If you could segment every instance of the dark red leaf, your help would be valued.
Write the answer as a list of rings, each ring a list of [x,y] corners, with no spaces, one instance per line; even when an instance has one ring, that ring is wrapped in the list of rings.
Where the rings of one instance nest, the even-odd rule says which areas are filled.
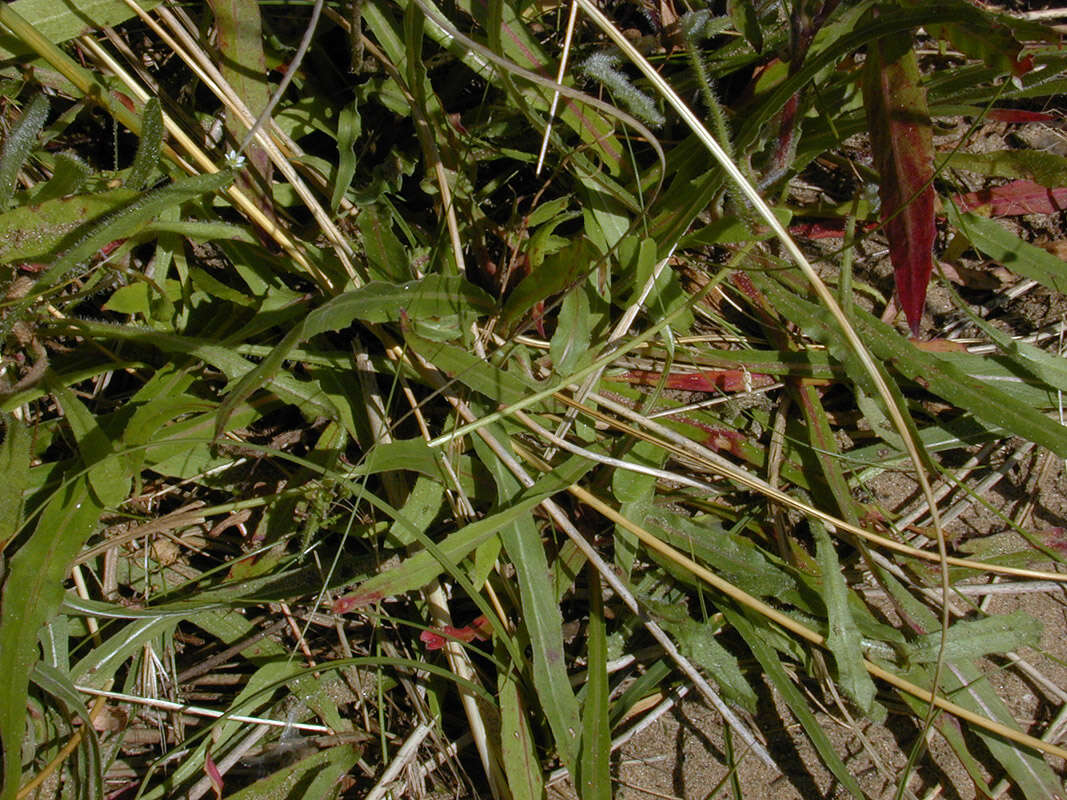
[[[863,82],[863,91],[875,165],[879,172],[882,216],[895,274],[897,294],[913,334],[918,334],[928,284],[933,266],[932,251],[935,238],[935,193],[932,185],[934,152],[930,119],[925,90],[922,86],[910,35],[905,33],[882,38],[869,46]]]
[[[1017,180],[1000,186],[958,196],[954,200],[961,211],[977,211],[992,217],[1013,216],[1028,214],[1051,214],[1067,209],[1067,188],[1050,189],[1033,182],[1024,180]]]
[[[845,231],[845,220],[837,218],[797,224],[790,226],[789,233],[795,237],[815,240],[833,238],[843,238]],[[874,230],[878,226],[873,223],[862,226],[864,230]]]
[[[1054,115],[1043,112],[1039,112],[1005,108],[996,108],[988,111],[986,115],[987,120],[1008,123],[1051,122],[1057,120]]]

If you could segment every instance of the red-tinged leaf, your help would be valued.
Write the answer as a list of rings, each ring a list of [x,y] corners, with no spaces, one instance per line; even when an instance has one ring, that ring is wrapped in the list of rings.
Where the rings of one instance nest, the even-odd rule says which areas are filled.
[[[956,196],[953,200],[962,212],[972,211],[991,217],[1016,216],[1026,214],[1050,214],[1067,210],[1067,187],[1051,189],[1030,181],[1018,180],[1000,186]]]
[[[442,649],[445,645],[447,641],[446,637],[433,631],[428,630],[420,633],[420,641],[424,643],[428,651],[434,651]]]
[[[789,227],[789,232],[795,238],[804,238],[812,240],[840,238],[844,238],[845,228],[845,219],[828,219],[813,222],[801,223]],[[874,230],[878,226],[872,222],[863,226],[866,231]]]
[[[1067,556],[1067,530],[1059,526],[1055,526],[1035,531],[1034,536],[1047,548],[1058,552],[1063,555]]]
[[[833,219],[813,222],[798,223],[789,227],[789,234],[795,238],[814,240],[843,238],[845,230],[845,221],[841,219]]]
[[[935,193],[933,187],[933,147],[931,126],[925,90],[921,85],[918,65],[909,34],[900,34],[882,38],[869,45],[863,83],[863,91],[876,168],[879,172],[882,215],[895,274],[897,293],[912,332],[917,335],[933,265],[932,252],[935,236]]]
[[[224,784],[223,777],[216,764],[209,750],[205,753],[205,760],[204,771],[209,779],[217,800],[222,800]]]
[[[705,428],[710,433],[703,443],[705,446],[718,452],[726,451],[743,458],[742,445],[744,441],[744,435],[740,432],[725,428]]]
[[[1006,108],[995,108],[989,110],[986,114],[986,119],[992,121],[1010,123],[1051,122],[1057,119],[1054,115],[1048,113]]]
[[[338,614],[345,614],[355,609],[379,602],[383,599],[383,594],[379,592],[361,593],[357,592],[349,595],[338,598],[334,601],[332,608],[333,613]]]
[[[488,639],[491,634],[491,626],[484,615],[480,615],[470,625],[459,628],[449,625],[440,629],[440,633],[433,630],[426,630],[421,633],[419,639],[426,645],[426,649],[431,651],[441,649],[448,639],[456,639],[463,642],[484,641]]]
[[[688,391],[716,393],[723,392],[741,392],[768,386],[774,383],[774,379],[767,375],[748,372],[741,369],[723,369],[688,373],[676,373],[668,376],[665,383],[665,388]],[[611,379],[638,385],[660,385],[661,373],[653,371],[633,370],[622,375],[616,376]]]

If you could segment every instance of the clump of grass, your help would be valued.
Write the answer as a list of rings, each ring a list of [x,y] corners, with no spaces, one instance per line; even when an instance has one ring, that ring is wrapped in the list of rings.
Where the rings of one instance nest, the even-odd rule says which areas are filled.
[[[1067,380],[1058,354],[1004,332],[996,292],[956,299],[973,336],[938,341],[939,318],[922,313],[931,253],[900,232],[946,230],[945,262],[985,255],[1050,292],[1063,292],[1062,263],[972,207],[955,168],[1008,181],[989,196],[993,217],[1039,184],[1054,198],[1067,172],[1062,156],[967,158],[968,138],[990,112],[1041,125],[1026,105],[1061,92],[1063,60],[1048,29],[958,3],[944,6],[732,3],[729,18],[633,19],[638,37],[583,0],[573,41],[585,78],[550,81],[564,34],[552,13],[512,4],[360,3],[346,15],[326,4],[209,3],[199,24],[179,7],[101,4],[93,33],[74,11],[43,17],[26,1],[0,6],[0,23],[20,46],[4,75],[7,133],[0,155],[0,265],[3,331],[0,647],[3,799],[27,796],[381,796],[439,788],[467,796],[540,797],[561,777],[584,799],[612,795],[612,751],[687,691],[716,709],[728,734],[722,787],[753,758],[777,772],[775,731],[759,728],[766,686],[774,687],[838,786],[855,796],[928,794],[934,760],[920,745],[862,775],[823,724],[825,707],[849,723],[849,739],[875,752],[862,727],[898,713],[917,744],[933,730],[983,794],[1057,795],[1055,724],[1034,731],[987,680],[1002,668],[1054,685],[1017,652],[1047,644],[1033,615],[991,613],[969,593],[992,578],[1062,583],[1056,535],[1000,509],[988,535],[950,541],[946,525],[976,494],[990,455],[1020,440],[1050,463],[1067,455],[1067,436],[1055,416]],[[838,207],[804,194],[817,164],[839,170],[850,196]],[[949,157],[934,152],[931,120],[969,118]],[[900,302],[864,261],[885,240]],[[886,474],[915,490],[911,510],[879,502]],[[869,128],[878,154],[866,162],[850,137]],[[806,233],[838,237],[830,257],[799,238]],[[934,56],[915,47],[920,27],[941,46]],[[624,110],[582,93],[599,83]],[[536,171],[542,133],[548,171]],[[892,312],[905,308],[913,339]],[[111,136],[106,155],[87,144]]]

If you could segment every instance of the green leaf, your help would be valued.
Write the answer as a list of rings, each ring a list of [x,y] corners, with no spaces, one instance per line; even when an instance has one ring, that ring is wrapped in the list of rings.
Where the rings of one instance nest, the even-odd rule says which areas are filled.
[[[377,323],[399,320],[405,315],[418,320],[489,312],[495,305],[486,293],[459,277],[434,275],[398,285],[375,281],[331,299],[311,312],[298,324],[292,327],[282,340],[259,365],[244,375],[219,407],[216,428],[219,434],[233,410],[259,388],[274,377],[291,351],[300,343],[322,333],[341,330],[358,321]]]
[[[838,679],[847,696],[863,711],[870,712],[876,693],[876,688],[863,662],[862,637],[848,606],[848,590],[833,543],[823,524],[817,520],[809,520],[816,542],[816,556],[822,575],[822,593],[828,616],[828,627],[826,645],[833,655],[838,669]]]
[[[50,389],[55,397],[72,432],[83,462],[87,468],[88,481],[105,508],[116,508],[128,497],[132,480],[120,458],[113,449],[111,438],[99,427],[97,419],[71,391],[51,377],[45,377]]]
[[[11,127],[0,151],[0,208],[6,207],[14,194],[18,174],[37,143],[37,138],[49,114],[49,103],[43,94],[37,94]]]
[[[1052,152],[1026,149],[980,153],[954,152],[948,157],[946,166],[970,171],[990,177],[1030,180],[1051,189],[1067,186],[1067,158]]]
[[[510,671],[501,675],[498,694],[501,708],[501,751],[505,774],[514,800],[543,800],[544,783],[541,765],[537,757],[536,745],[530,723],[523,705],[516,674]]]
[[[423,439],[401,439],[375,444],[368,452],[364,460],[346,473],[349,477],[377,474],[384,472],[403,470],[417,472],[432,478],[442,478],[443,472],[438,462],[439,452],[429,447]]]
[[[0,602],[0,674],[7,676],[0,684],[0,742],[3,746],[3,789],[0,800],[14,800],[20,783],[22,742],[25,726],[26,705],[29,677],[38,658],[38,632],[59,610],[63,597],[63,586],[74,558],[84,543],[96,529],[103,506],[96,499],[87,479],[79,478],[67,483],[54,494],[45,507],[32,534],[10,559]]]
[[[116,189],[99,193],[47,199],[33,206],[21,205],[0,215],[0,263],[53,261],[62,249],[68,248],[77,241],[85,224],[101,219],[104,215],[117,210],[140,195],[129,189]]]
[[[951,357],[941,358],[936,354],[922,351],[891,328],[855,306],[852,321],[858,334],[875,356],[889,368],[960,408],[967,410],[988,426],[1006,429],[1019,436],[1047,447],[1062,456],[1067,456],[1067,430],[1033,408],[992,384],[964,373]],[[780,284],[753,273],[751,279],[786,318],[796,323],[810,336],[829,347],[834,356],[843,360],[853,381],[860,385],[869,380],[850,359],[849,353],[840,346],[838,336],[822,309],[781,288]],[[865,393],[873,395],[869,386],[864,386]]]
[[[378,205],[364,207],[359,217],[358,224],[367,257],[373,270],[372,274],[378,278],[391,281],[403,281],[410,277],[409,257],[406,250],[391,229],[391,219],[379,212]]]
[[[88,797],[99,798],[103,796],[103,786],[99,740],[91,718],[86,708],[84,695],[78,692],[68,674],[46,662],[42,661],[36,664],[30,677],[32,683],[63,704],[65,709],[80,719],[82,738],[81,748],[87,752],[83,762],[88,766],[87,775],[81,778],[86,785],[82,787]]]
[[[398,285],[375,281],[367,284],[359,289],[340,295],[311,312],[304,324],[304,336],[308,338],[322,332],[340,330],[357,320],[376,323],[400,320],[403,315],[419,320],[457,316],[467,313],[475,316],[492,313],[496,303],[482,290],[458,276],[443,276],[435,274]]]
[[[102,307],[106,310],[116,313],[133,315],[138,314],[149,315],[151,307],[151,300],[152,290],[148,283],[140,281],[116,290]]]
[[[762,667],[770,684],[779,692],[803,728],[823,762],[847,791],[858,800],[864,800],[865,796],[855,778],[838,755],[825,731],[813,713],[805,697],[788,674],[774,649],[766,643],[762,626],[766,623],[753,623],[744,615],[728,607],[723,607],[723,613],[745,641]]]
[[[200,359],[218,369],[231,381],[237,381],[255,368],[253,364],[229,348],[211,341],[156,332],[142,328],[68,319],[54,324],[52,330],[72,332],[91,338],[114,339],[155,347],[166,353],[181,353]],[[287,373],[270,378],[270,388],[282,401],[293,403],[302,409],[306,414],[331,416],[336,412],[317,384],[299,381]]]
[[[405,330],[405,341],[411,349],[455,380],[499,403],[509,405],[517,402],[542,388],[521,374],[504,370],[480,358],[470,351],[451,344],[432,342],[415,335],[410,330]]]
[[[79,0],[77,5],[55,2],[51,0],[17,0],[11,4],[14,10],[25,19],[30,20],[41,35],[48,40],[57,44],[67,41],[85,33],[87,20],[98,26],[115,26],[135,16],[136,12],[122,0]],[[15,39],[6,37],[0,41],[0,58],[7,59],[16,55],[21,56],[26,53],[25,46]],[[159,5],[162,0],[138,0],[138,4],[147,11]]]
[[[338,116],[336,141],[338,152],[338,161],[330,207],[333,212],[337,210],[355,175],[357,163],[355,145],[361,133],[361,120],[357,101],[340,109]],[[387,271],[383,276],[389,279],[402,279],[408,275],[397,276]],[[363,216],[358,220],[362,224]]]
[[[980,7],[961,0],[954,0],[953,5],[962,6],[969,12],[979,12],[980,16],[969,15],[968,19],[941,25],[933,24],[926,26],[928,34],[936,39],[946,39],[957,49],[972,58],[981,60],[998,73],[1020,76],[1032,69],[1032,58],[1021,57],[1023,45],[1013,28],[1024,26],[1025,22],[1012,20],[1007,15],[993,14]],[[1053,33],[1030,23],[1022,34],[1025,39],[1047,39]],[[918,0],[908,0],[908,5],[919,5]]]
[[[728,0],[727,8],[733,22],[735,30],[742,34],[756,52],[760,53],[763,49],[763,37],[759,22],[759,15],[751,0]]]
[[[149,183],[157,167],[161,151],[164,128],[161,106],[158,98],[153,96],[146,103],[143,110],[140,138],[134,161],[126,178],[125,184],[128,188],[138,191],[145,189]]]
[[[515,495],[507,506],[484,518],[451,533],[436,545],[441,554],[454,564],[462,559],[488,538],[498,534],[501,528],[526,515],[543,500],[572,484],[593,465],[583,459],[572,459],[539,480],[534,486]],[[343,607],[352,608],[376,602],[386,597],[399,595],[423,587],[442,573],[441,563],[429,552],[424,550],[411,555],[400,564],[363,582],[355,592],[344,598]],[[398,523],[412,529],[398,518]]]
[[[270,89],[267,78],[267,67],[263,44],[263,28],[259,3],[255,0],[208,0],[215,18],[216,44],[221,56],[219,66],[223,76],[254,117],[258,117],[267,106],[270,98]],[[260,143],[254,140],[249,142],[246,151],[251,166],[261,177],[267,186],[271,184],[272,162]],[[249,127],[239,117],[227,110],[225,127],[234,141],[243,142]],[[238,177],[238,185],[250,192],[258,191],[249,175],[241,173]]]
[[[53,174],[45,184],[34,188],[30,193],[29,199],[31,208],[47,201],[75,194],[92,174],[92,168],[80,158],[72,153],[56,153],[53,158]],[[20,204],[18,208],[25,207]]]
[[[587,636],[587,679],[582,717],[581,757],[576,787],[582,800],[610,800],[613,796],[610,770],[611,744],[609,709],[609,682],[607,670],[607,641],[601,584],[598,573],[591,569],[589,582],[590,608]]]
[[[1067,293],[1067,263],[1042,249],[1025,242],[998,222],[972,213],[960,214],[954,206],[949,205],[947,211],[950,221],[972,244],[975,248],[1012,271],[1037,281],[1057,293]]]
[[[1060,783],[1047,763],[1039,756],[980,728],[971,728],[988,749],[990,753],[1029,800],[1054,797],[1061,793]],[[971,662],[965,660],[947,661],[942,684],[943,692],[955,702],[969,710],[1017,730],[1020,729],[1011,711],[993,688],[984,674]],[[926,636],[935,635],[939,637],[939,621],[935,615],[892,577],[882,572],[880,581],[912,621]],[[927,667],[917,666],[906,677],[918,685],[929,687],[932,678]],[[921,713],[926,711],[927,706],[923,704]]]
[[[685,236],[679,244],[679,248],[687,248],[749,242],[755,240],[763,240],[771,238],[773,234],[769,229],[753,232],[745,220],[735,217],[723,217],[700,227]],[[784,226],[788,226],[794,213],[787,208],[772,208],[775,218]]]
[[[582,280],[599,256],[591,242],[583,237],[557,253],[547,257],[544,262],[521,281],[511,293],[505,303],[501,316],[502,323],[509,328],[527,316],[534,308],[536,304],[564,291]]]
[[[787,574],[777,567],[748,539],[727,533],[720,524],[707,517],[692,518],[652,503],[647,503],[639,510],[635,510],[636,517],[650,530],[681,551],[704,562],[731,582],[758,596],[776,596],[794,587],[794,582]]]
[[[506,2],[500,4],[500,25],[493,26],[487,21],[488,5],[469,0],[459,0],[456,5],[494,35],[499,35],[503,55],[523,68],[539,74],[551,74],[555,72],[553,57],[546,54],[537,36],[529,29],[525,20],[516,7]],[[575,131],[588,148],[592,149],[611,173],[617,175],[623,167],[625,150],[615,133],[615,123],[600,112],[568,98],[561,98],[557,111],[559,122]],[[518,107],[524,108],[528,105],[541,111],[547,111],[551,104],[552,92],[544,86],[528,84],[519,88]],[[484,77],[511,90],[511,82],[506,74],[492,68]],[[472,65],[476,72],[484,72],[476,65],[485,63],[477,57]],[[540,127],[540,117],[531,115],[536,126]],[[456,42],[446,41],[442,45],[456,47]]]
[[[686,608],[658,602],[643,596],[641,601],[678,643],[684,654],[716,682],[727,699],[753,714],[757,712],[758,698],[745,676],[736,657],[720,644],[716,637],[717,627],[709,621],[693,619]]]
[[[0,446],[0,475],[4,476],[0,484],[0,551],[19,530],[22,523],[23,495],[27,487],[32,443],[30,434],[26,425],[21,419],[3,413],[0,417],[4,427],[4,438]]]
[[[180,179],[164,187],[153,191],[100,221],[90,225],[80,240],[63,253],[38,280],[37,288],[42,289],[52,286],[73,269],[93,256],[111,242],[133,236],[153,221],[160,213],[169,208],[227,187],[233,180],[233,172],[223,171]]]
[[[234,793],[225,795],[232,800],[299,800],[312,797],[327,799],[338,795],[342,787],[341,779],[352,769],[361,756],[362,748],[351,745],[341,745],[324,750],[291,763],[287,758],[275,764],[269,763],[269,775]]]
[[[531,514],[517,516],[499,527],[498,531],[509,559],[514,567],[520,594],[523,619],[533,652],[533,678],[539,702],[546,716],[561,757],[574,774],[582,769],[579,759],[579,731],[581,727],[579,707],[567,675],[562,627],[563,621],[560,607],[555,600],[548,563],[540,533]],[[497,487],[498,505],[506,509],[513,498],[522,494],[521,485],[490,448],[479,437],[473,440],[478,454],[492,473]],[[507,441],[503,436],[497,436],[498,441]]]
[[[944,658],[948,661],[968,660],[991,654],[999,654],[1029,646],[1034,648],[1038,645],[1043,627],[1039,620],[1020,610],[1010,614],[994,615],[975,620],[960,620],[949,626]],[[907,657],[910,662],[916,664],[936,662],[941,642],[940,631],[921,635],[907,650]]]

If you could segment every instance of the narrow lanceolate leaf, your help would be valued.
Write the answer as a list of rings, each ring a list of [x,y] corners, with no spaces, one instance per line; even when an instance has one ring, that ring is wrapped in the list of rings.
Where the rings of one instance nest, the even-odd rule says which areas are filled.
[[[15,189],[17,176],[37,141],[38,136],[47,118],[50,106],[43,95],[36,95],[9,131],[0,150],[0,206],[5,206],[10,200]]]
[[[1043,627],[1040,621],[1022,611],[1017,611],[1006,615],[997,615],[976,620],[965,620],[954,623],[948,630],[948,640],[943,648],[945,661],[976,658],[995,653],[1002,653],[1028,646],[1037,647]],[[921,635],[909,649],[908,659],[911,664],[935,662],[942,648],[940,631]]]
[[[259,3],[255,0],[210,0],[210,5],[215,16],[218,45],[222,57],[220,65],[223,75],[254,116],[258,116],[268,104],[269,98]],[[271,164],[266,152],[254,141],[247,149],[250,162],[268,186],[271,178]],[[248,128],[231,113],[227,113],[227,128],[235,141],[242,141]],[[238,184],[244,183],[243,175]]]
[[[95,529],[103,506],[98,503],[87,479],[83,477],[67,484],[54,495],[42,513],[34,532],[11,558],[0,602],[0,673],[6,677],[0,683],[0,740],[3,746],[3,779],[2,800],[12,800],[16,797],[21,777],[21,744],[25,730],[27,694],[30,673],[39,656],[37,638],[41,627],[51,619],[59,609],[64,593],[63,585],[75,555]]]
[[[913,333],[918,334],[927,288],[933,265],[932,252],[935,235],[932,134],[925,90],[921,85],[917,60],[908,34],[893,34],[871,43],[868,48],[867,63],[863,77],[863,91],[875,166],[879,171],[882,214],[894,269],[898,297]]]
[[[139,143],[132,166],[125,182],[127,187],[140,191],[147,187],[158,162],[162,145],[164,126],[160,102],[155,96],[146,101],[142,115],[142,124]]]
[[[815,535],[817,556],[823,580],[823,598],[828,612],[828,629],[826,644],[833,654],[837,666],[839,683],[849,698],[865,711],[870,711],[876,692],[876,688],[864,665],[862,655],[862,638],[858,627],[848,607],[848,588],[841,573],[841,569],[833,543],[821,522],[812,520],[812,529]]]
[[[591,570],[589,587],[590,609],[588,632],[588,663],[586,695],[582,718],[583,724],[578,792],[582,800],[609,800],[612,796],[610,773],[611,744],[609,714],[609,685],[607,669],[607,644],[605,620],[599,573]]]
[[[578,760],[581,724],[578,703],[570,684],[566,668],[562,627],[563,617],[551,584],[551,574],[539,531],[531,514],[524,514],[496,527],[508,557],[514,566],[520,595],[523,620],[531,645],[533,682],[563,762],[574,773],[580,771]],[[475,448],[495,478],[499,503],[506,509],[521,490],[519,483],[480,439],[474,439]],[[590,673],[595,668],[590,654]]]
[[[537,756],[536,745],[519,690],[516,675],[507,673],[502,679],[499,694],[501,709],[502,740],[501,745],[505,772],[514,800],[540,800],[544,793],[542,768]]]
[[[31,437],[27,426],[22,420],[3,414],[0,418],[4,428],[3,441],[0,445],[0,475],[4,475],[4,480],[0,482],[0,550],[16,534],[21,522],[23,503],[23,493],[28,484],[31,444]]]

